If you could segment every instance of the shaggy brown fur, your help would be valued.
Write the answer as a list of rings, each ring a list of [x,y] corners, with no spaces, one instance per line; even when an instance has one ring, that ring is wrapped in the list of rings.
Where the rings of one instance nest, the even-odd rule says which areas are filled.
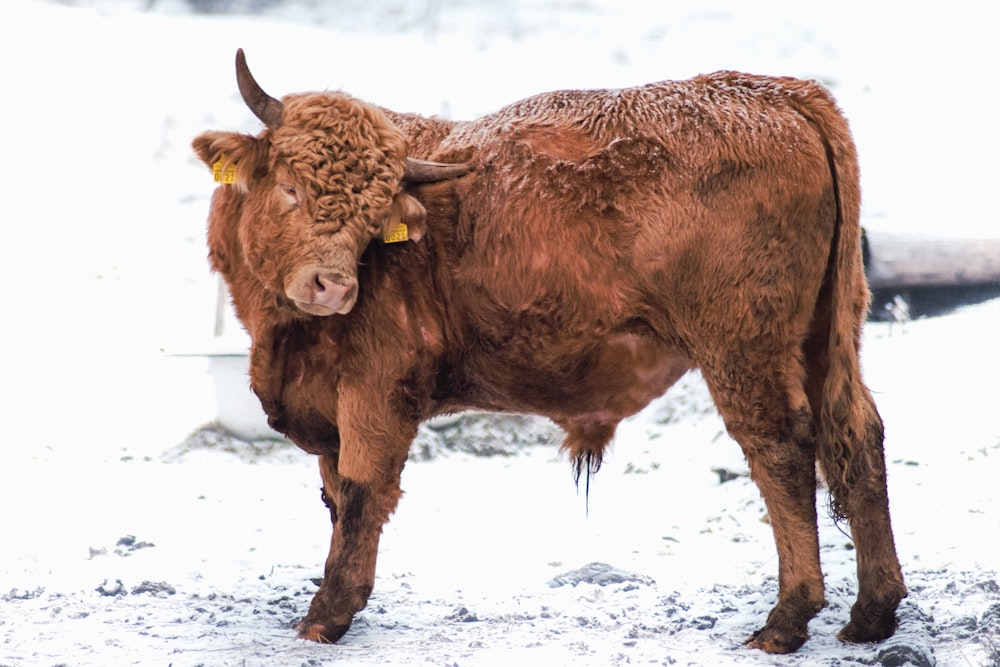
[[[824,604],[815,508],[817,459],[832,491],[837,512],[850,521],[857,547],[859,596],[840,638],[850,641],[882,640],[895,632],[895,610],[905,591],[890,527],[880,418],[860,375],[857,346],[869,295],[860,262],[858,160],[846,122],[828,93],[816,83],[724,72],[678,81],[622,90],[554,92],[533,97],[475,121],[454,123],[382,110],[338,92],[286,96],[280,121],[256,136],[210,131],[193,142],[204,163],[234,163],[239,184],[218,187],[211,205],[208,237],[212,266],[226,277],[238,315],[252,336],[251,382],[273,426],[317,455],[334,528],[324,581],[298,631],[305,638],[333,642],[346,631],[372,591],[379,533],[398,502],[400,473],[419,422],[435,415],[471,408],[544,414],[565,429],[567,449],[578,471],[595,469],[620,420],[642,409],[691,368],[700,368],[730,433],[741,444],[770,513],[779,557],[778,604],[749,644],[770,652],[792,652],[807,639],[807,623]],[[436,183],[412,183],[403,178],[406,157],[472,162],[472,174]],[[402,220],[419,241],[383,245],[377,238]]]

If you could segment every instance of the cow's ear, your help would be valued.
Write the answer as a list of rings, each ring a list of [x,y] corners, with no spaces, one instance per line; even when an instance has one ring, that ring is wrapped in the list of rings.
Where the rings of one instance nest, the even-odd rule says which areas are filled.
[[[426,231],[426,209],[414,196],[404,193],[398,193],[394,196],[389,215],[385,219],[377,232],[385,242],[406,241],[419,241]]]
[[[195,152],[204,164],[212,170],[216,181],[222,184],[235,184],[244,188],[248,187],[252,179],[266,164],[266,145],[264,141],[246,134],[227,132],[205,132],[194,139],[192,143]]]

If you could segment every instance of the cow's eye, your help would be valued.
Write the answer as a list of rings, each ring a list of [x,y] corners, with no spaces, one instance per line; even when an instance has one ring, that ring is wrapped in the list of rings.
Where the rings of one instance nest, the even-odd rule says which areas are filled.
[[[299,206],[299,198],[297,190],[293,185],[287,184],[281,184],[279,187],[280,191],[290,205]]]

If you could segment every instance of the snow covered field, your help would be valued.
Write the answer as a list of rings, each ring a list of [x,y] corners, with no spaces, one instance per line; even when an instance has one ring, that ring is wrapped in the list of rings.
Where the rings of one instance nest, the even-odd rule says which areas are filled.
[[[372,2],[290,2],[259,17],[194,16],[177,0],[148,0],[63,3],[9,0],[0,9],[5,221],[0,256],[6,308],[0,350],[4,444],[0,478],[0,665],[508,665],[520,662],[542,665],[1000,665],[1000,484],[999,300],[907,325],[870,324],[865,336],[865,374],[886,421],[890,493],[899,552],[910,589],[897,636],[880,646],[849,646],[835,641],[855,592],[851,541],[828,521],[820,528],[829,605],[810,626],[813,637],[795,656],[775,657],[743,649],[740,640],[761,625],[776,596],[777,562],[762,503],[696,376],[623,426],[605,466],[591,484],[589,515],[555,446],[536,445],[522,427],[502,433],[472,422],[461,433],[425,431],[420,442],[437,456],[409,463],[403,477],[405,497],[383,536],[375,594],[340,645],[320,646],[295,640],[292,626],[305,613],[326,553],[329,527],[313,459],[286,445],[236,442],[203,428],[217,413],[205,359],[164,354],[207,349],[216,289],[205,262],[204,220],[213,183],[188,146],[202,129],[258,129],[236,92],[231,58],[244,46],[254,73],[271,94],[335,87],[400,110],[469,117],[542,89],[625,85],[725,68],[819,78],[830,85],[853,123],[861,154],[867,228],[983,238],[1000,234],[995,204],[999,145],[989,87],[1000,55],[984,3],[960,2],[919,10],[847,1],[828,17],[802,3],[674,2],[592,0]],[[597,561],[622,571],[619,582],[552,586],[548,583]],[[507,452],[486,456],[448,449],[478,443]]]

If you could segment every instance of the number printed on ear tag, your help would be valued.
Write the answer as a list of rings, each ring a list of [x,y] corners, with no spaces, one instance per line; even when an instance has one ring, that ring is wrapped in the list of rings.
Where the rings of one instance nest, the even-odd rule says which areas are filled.
[[[223,168],[227,161],[226,155],[221,155],[219,160],[212,165],[214,182],[230,185],[234,183],[236,169],[235,164],[230,163]]]
[[[388,231],[383,236],[383,243],[394,243],[407,241],[409,238],[407,225],[401,222]]]

